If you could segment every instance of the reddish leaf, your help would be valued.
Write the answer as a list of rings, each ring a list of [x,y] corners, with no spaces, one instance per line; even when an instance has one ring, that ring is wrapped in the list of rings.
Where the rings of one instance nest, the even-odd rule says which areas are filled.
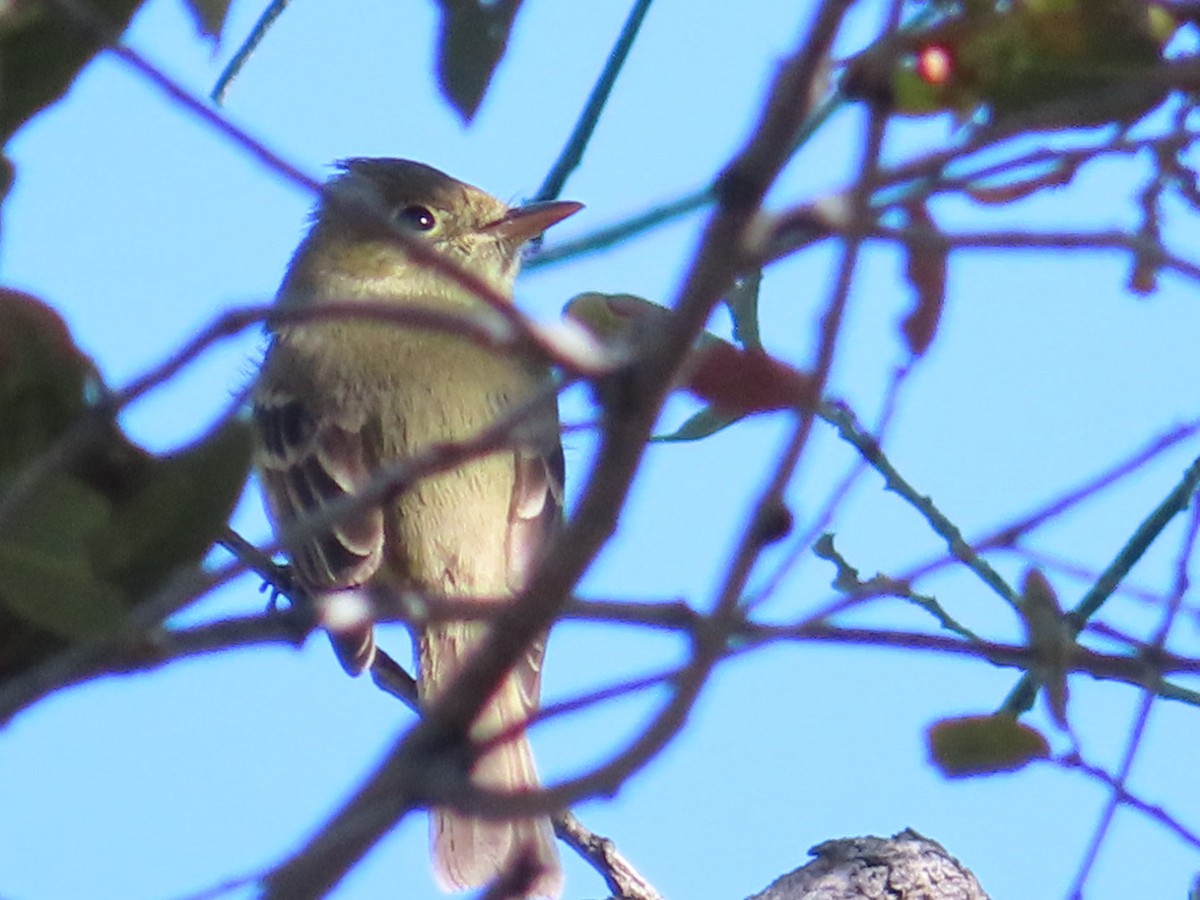
[[[754,413],[784,409],[811,408],[819,401],[818,386],[812,377],[754,347],[742,349],[705,331],[701,336],[686,363],[679,385],[710,405],[680,430],[665,439],[690,440],[710,434],[742,416]],[[622,341],[638,342],[654,329],[669,325],[670,310],[637,296],[588,293],[574,298],[567,306],[566,315],[580,323],[599,339],[610,343]],[[748,322],[743,322],[744,339],[752,340],[744,330]]]
[[[920,237],[917,241],[906,244],[906,278],[916,291],[917,299],[916,305],[902,323],[902,332],[913,356],[922,356],[931,344],[941,318],[945,296],[948,250],[946,245],[935,240],[937,233],[936,225],[923,205],[915,204],[908,208],[910,228]]]
[[[723,342],[715,343],[699,348],[684,380],[684,386],[693,394],[725,413],[738,415],[792,408],[813,408],[819,399],[817,383],[811,375],[800,371],[760,350],[742,350]]]
[[[1044,189],[1062,187],[1070,184],[1079,168],[1078,163],[1055,163],[1045,173],[1022,180],[992,186],[982,185],[967,186],[966,192],[971,198],[980,203],[991,205],[1001,205],[1017,201]]]
[[[931,761],[948,777],[966,777],[1020,769],[1034,759],[1047,758],[1050,752],[1048,744],[1040,732],[1006,715],[980,715],[944,719],[934,723],[927,732]]]

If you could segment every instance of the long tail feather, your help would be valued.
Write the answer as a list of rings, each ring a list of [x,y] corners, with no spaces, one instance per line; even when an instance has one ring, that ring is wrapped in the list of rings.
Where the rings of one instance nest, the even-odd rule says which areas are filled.
[[[467,816],[441,808],[430,815],[432,852],[436,877],[443,889],[461,890],[486,884],[513,867],[522,856],[536,862],[541,870],[527,896],[559,897],[564,879],[549,818],[498,820]],[[470,729],[474,740],[485,740],[527,720],[536,707],[544,642],[538,642],[506,677]],[[436,696],[437,689],[451,682],[485,630],[480,623],[451,622],[428,628],[420,642],[421,681],[424,700]],[[529,741],[523,733],[483,754],[471,772],[472,781],[482,787],[513,792],[538,789],[539,783]]]

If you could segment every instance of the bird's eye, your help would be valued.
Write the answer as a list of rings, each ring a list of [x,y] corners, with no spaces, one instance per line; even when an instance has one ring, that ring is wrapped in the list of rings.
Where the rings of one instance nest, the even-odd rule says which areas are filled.
[[[436,219],[434,215],[427,207],[420,205],[412,205],[400,209],[396,215],[398,223],[418,231],[430,231],[436,224]]]

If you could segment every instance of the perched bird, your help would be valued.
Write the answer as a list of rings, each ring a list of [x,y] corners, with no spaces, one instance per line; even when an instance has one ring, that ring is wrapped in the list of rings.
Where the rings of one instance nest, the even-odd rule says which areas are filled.
[[[279,530],[362,488],[381,466],[404,460],[434,445],[472,438],[512,407],[528,402],[549,383],[549,371],[525,358],[484,348],[461,334],[376,320],[334,318],[275,326],[253,399],[259,435],[259,468],[273,522]],[[382,506],[345,520],[290,551],[299,585],[318,595],[361,587],[368,591],[415,590],[433,596],[503,600],[520,590],[561,518],[563,463],[556,404],[548,394],[534,427],[522,428],[513,446],[421,479]],[[493,196],[423,164],[401,159],[344,160],[326,187],[310,230],[291,261],[276,303],[287,309],[322,303],[364,301],[468,316],[485,312],[485,303],[450,275],[413,258],[392,228],[420,241],[510,299],[523,244],[581,207],[578,203],[552,202],[511,208]],[[430,814],[434,873],[443,888],[457,890],[487,883],[522,857],[541,867],[529,895],[558,896],[562,875],[549,819],[487,820],[437,808]],[[429,625],[417,636],[420,699],[426,703],[450,684],[486,633],[487,622],[450,621]],[[525,721],[537,707],[545,642],[544,635],[506,676],[471,727],[470,738],[479,742]],[[509,792],[538,787],[529,741],[521,732],[478,757],[471,772],[472,783]],[[369,667],[375,653],[371,627],[330,633],[340,660],[353,675]]]

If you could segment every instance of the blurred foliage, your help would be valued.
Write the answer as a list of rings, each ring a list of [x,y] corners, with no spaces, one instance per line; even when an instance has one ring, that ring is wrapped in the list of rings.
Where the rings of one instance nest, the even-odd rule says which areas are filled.
[[[930,24],[888,36],[849,61],[842,86],[849,96],[872,100],[900,113],[914,115],[950,111],[967,120],[984,110],[997,123],[1022,114],[1038,127],[1061,128],[1134,120],[1163,101],[1168,91],[1164,84],[1139,84],[1137,76],[1162,63],[1163,48],[1176,29],[1175,21],[1164,7],[1138,0],[1012,0],[1008,2],[966,1],[938,6],[945,11]]]
[[[496,68],[506,49],[513,22],[522,0],[438,0],[442,15],[438,49],[438,80],[443,93],[466,122],[470,121],[478,109]]]
[[[0,3],[0,145],[5,144],[20,127],[38,112],[64,96],[77,75],[103,46],[103,39],[94,25],[110,29],[114,35],[123,31],[144,0],[92,0],[89,9],[96,23],[83,23],[75,16],[52,3]],[[8,193],[14,175],[12,165],[6,157],[0,157],[0,200]]]
[[[0,7],[0,97],[0,140],[7,141],[17,129],[39,111],[63,96],[79,72],[103,46],[105,37],[119,35],[142,4],[142,0],[94,0],[82,7],[95,21],[85,21],[53,3],[9,3]]]
[[[759,277],[757,272],[738,281],[724,301],[734,318],[734,334],[740,348],[708,331],[702,333],[679,377],[678,386],[707,404],[676,430],[653,439],[657,441],[690,441],[708,437],[749,414],[785,409],[814,408],[819,399],[813,377],[768,354],[762,347],[759,334],[757,308]],[[614,295],[591,292],[573,297],[564,310],[566,316],[583,326],[600,342],[611,347],[635,349],[653,333],[669,324],[670,310],[641,297],[625,294]]]
[[[499,62],[505,53],[514,20],[522,0],[435,0],[441,12],[437,51],[437,78],[442,93],[465,122],[469,122],[478,110]],[[271,0],[261,17],[217,80],[212,97],[220,105],[229,86],[287,5],[287,0]],[[221,0],[188,0],[201,23],[208,23],[216,11],[210,13],[207,8],[228,6]],[[224,8],[219,13],[223,20]],[[219,27],[210,33],[219,33]]]
[[[128,440],[104,406],[107,393],[91,360],[75,346],[63,321],[40,300],[11,291],[0,291],[0,454],[0,682],[17,675],[70,642],[98,636],[122,623],[131,605],[149,598],[176,569],[198,562],[213,543],[241,493],[249,469],[251,442],[248,424],[231,419],[188,448],[167,456],[154,456]],[[49,453],[57,464],[39,471]]]

